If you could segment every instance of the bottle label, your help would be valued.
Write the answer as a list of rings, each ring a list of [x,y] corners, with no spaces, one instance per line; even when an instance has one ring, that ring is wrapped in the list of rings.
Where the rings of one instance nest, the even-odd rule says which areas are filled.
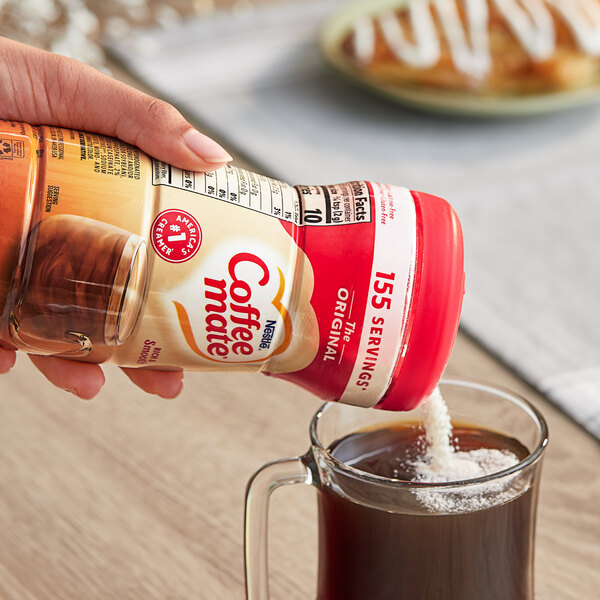
[[[415,205],[411,193],[404,188],[361,182],[324,186],[293,186],[231,166],[209,173],[196,173],[171,167],[122,142],[94,134],[46,127],[39,129],[37,156],[42,163],[37,188],[40,200],[10,294],[11,338],[18,347],[33,352],[65,355],[98,362],[109,360],[124,366],[262,371],[300,384],[324,398],[371,407],[381,399],[404,352],[414,281],[417,244]],[[13,149],[30,142],[15,133],[7,142]]]
[[[286,183],[276,180],[239,168],[227,166],[219,170],[207,173],[198,173],[182,170],[153,158],[153,186],[167,186],[205,196],[277,218],[297,226],[312,225],[342,225],[354,223],[371,222],[370,203],[366,201],[367,190],[364,182],[345,183],[334,186],[300,186],[292,187]]]

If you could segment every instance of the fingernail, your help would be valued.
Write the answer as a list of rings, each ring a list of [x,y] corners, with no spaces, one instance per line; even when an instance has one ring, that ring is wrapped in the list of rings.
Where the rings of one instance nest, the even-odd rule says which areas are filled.
[[[88,401],[92,399],[96,394],[98,392],[92,391],[92,394],[87,390],[82,393],[77,388],[71,387],[65,387],[63,390],[70,393],[76,397],[81,400]]]
[[[196,154],[207,163],[221,163],[233,160],[231,156],[216,142],[207,136],[194,129],[188,129],[183,135],[183,139],[190,150]]]
[[[181,392],[183,388],[183,380],[179,380],[176,384],[172,386],[172,393],[171,397],[174,398],[178,396]]]
[[[8,373],[14,365],[16,360],[16,353],[13,351],[6,350],[0,347],[0,374]]]
[[[181,378],[180,380],[171,382],[167,385],[157,394],[161,397],[167,399],[173,399],[177,397],[181,392],[183,388],[183,381]]]

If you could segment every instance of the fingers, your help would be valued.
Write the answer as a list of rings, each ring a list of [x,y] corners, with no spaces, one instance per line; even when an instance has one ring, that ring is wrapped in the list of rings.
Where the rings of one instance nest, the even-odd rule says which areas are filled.
[[[183,385],[183,371],[158,371],[134,368],[123,368],[122,370],[134,384],[141,388],[145,392],[157,395],[164,398],[174,398],[181,392]]]
[[[60,124],[113,136],[139,147],[149,155],[184,169],[199,171],[208,171],[222,168],[232,157],[218,144],[193,128],[172,105],[143,93],[85,65],[64,59],[60,62],[59,75],[61,86],[48,96],[66,98],[76,93],[77,102],[67,102],[61,110],[56,112]]]
[[[105,378],[101,368],[96,364],[79,362],[56,357],[29,355],[30,360],[51,383],[59,388],[70,392],[81,399],[91,399],[96,396],[104,384]],[[165,398],[173,398],[179,394],[183,385],[183,371],[172,372],[130,368],[122,369],[132,382],[146,392]],[[0,369],[2,365],[4,353],[11,354],[7,351],[0,348]],[[11,367],[14,362],[14,352],[12,357],[7,357],[7,362],[12,359]]]
[[[113,107],[104,126],[100,121],[93,130],[99,131],[98,127],[103,127],[107,130],[99,132],[115,136],[139,147],[149,155],[184,169],[199,171],[211,171],[222,167],[233,158],[215,141],[193,128],[172,105],[130,88],[122,90],[117,82],[111,79],[105,83],[102,93],[106,98],[113,97],[119,100]],[[90,129],[89,113],[85,120],[85,128]],[[109,122],[113,123],[112,127],[107,126]]]
[[[56,357],[46,356],[29,355],[30,360],[47,379],[54,385],[59,388],[70,392],[82,399],[91,399],[99,392],[105,381],[104,375],[99,365],[73,361]]]
[[[0,374],[6,373],[14,366],[16,359],[16,353],[13,351],[5,349],[0,347]]]
[[[0,87],[3,91],[2,118],[19,120],[37,124],[55,125],[86,130],[117,137],[140,148],[150,155],[184,169],[205,171],[222,168],[232,157],[216,142],[194,129],[172,105],[143,93],[83,63],[9,40],[0,38]]]

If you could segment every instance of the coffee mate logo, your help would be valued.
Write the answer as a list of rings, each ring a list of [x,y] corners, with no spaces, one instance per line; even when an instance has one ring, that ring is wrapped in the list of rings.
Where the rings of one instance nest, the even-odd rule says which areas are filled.
[[[224,270],[225,276],[214,275],[203,277],[201,308],[201,323],[197,318],[192,322],[198,310],[194,306],[194,314],[190,315],[181,302],[173,301],[180,327],[187,345],[193,352],[209,361],[221,363],[244,363],[263,362],[271,357],[282,353],[289,347],[292,337],[292,320],[283,302],[286,295],[286,283],[284,275],[279,267],[271,267],[255,253],[241,252],[231,256]]]

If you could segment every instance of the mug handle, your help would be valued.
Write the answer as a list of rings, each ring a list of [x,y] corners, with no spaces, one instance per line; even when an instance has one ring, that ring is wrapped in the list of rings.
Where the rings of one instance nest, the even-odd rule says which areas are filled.
[[[312,455],[309,453],[303,456],[278,460],[264,465],[251,478],[246,489],[244,532],[245,575],[246,579],[246,600],[269,600],[268,573],[268,561],[267,540],[269,499],[272,492],[280,486],[299,483],[313,485],[316,481],[315,474],[311,466],[313,462]]]

